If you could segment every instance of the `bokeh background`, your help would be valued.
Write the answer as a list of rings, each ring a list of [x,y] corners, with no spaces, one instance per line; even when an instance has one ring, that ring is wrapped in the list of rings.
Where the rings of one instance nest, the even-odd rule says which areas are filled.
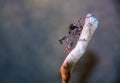
[[[99,27],[96,31],[94,36],[91,41],[84,56],[79,60],[75,67],[72,75],[72,79],[73,83],[120,83],[120,7],[119,0],[0,0],[0,83],[61,83],[61,78],[60,74],[59,69],[63,62],[66,56],[63,52],[65,45],[60,45],[57,40],[66,34],[67,34],[67,28],[71,22],[72,24],[76,18],[81,17],[85,18],[86,14],[90,12],[96,16],[99,21]]]

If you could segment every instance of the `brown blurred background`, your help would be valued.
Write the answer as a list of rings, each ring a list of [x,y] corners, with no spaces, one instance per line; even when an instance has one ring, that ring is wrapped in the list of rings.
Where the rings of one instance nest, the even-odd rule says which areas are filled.
[[[67,28],[71,22],[72,24],[76,18],[81,17],[85,18],[86,14],[90,12],[96,16],[99,21],[99,27],[96,31],[94,36],[91,40],[85,55],[82,57],[76,65],[73,72],[72,79],[73,83],[120,83],[120,45],[120,7],[119,0],[0,0],[0,83],[61,83],[61,79],[59,69],[64,60],[66,56],[63,52],[65,45],[60,45],[57,40],[66,34],[67,34]]]

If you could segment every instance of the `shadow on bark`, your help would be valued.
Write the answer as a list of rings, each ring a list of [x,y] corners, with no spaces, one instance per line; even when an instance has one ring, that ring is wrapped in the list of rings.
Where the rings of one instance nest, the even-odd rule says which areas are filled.
[[[85,52],[84,57],[83,55],[75,66],[73,72],[73,74],[72,77],[73,75],[72,79],[72,83],[88,83],[89,80],[96,66],[99,62],[99,57],[92,51],[86,51],[86,54]]]

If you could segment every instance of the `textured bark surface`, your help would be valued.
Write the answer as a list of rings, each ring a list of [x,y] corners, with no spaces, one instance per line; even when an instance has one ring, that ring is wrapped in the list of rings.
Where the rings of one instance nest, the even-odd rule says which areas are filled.
[[[71,79],[72,71],[74,67],[74,66],[80,58],[84,53],[87,47],[89,42],[98,26],[98,22],[96,18],[91,14],[87,14],[85,21],[85,23],[83,27],[83,29],[79,38],[79,40],[78,40],[76,45],[74,49],[69,53],[64,62],[63,65],[62,65],[60,70],[62,78],[62,83],[71,83]]]

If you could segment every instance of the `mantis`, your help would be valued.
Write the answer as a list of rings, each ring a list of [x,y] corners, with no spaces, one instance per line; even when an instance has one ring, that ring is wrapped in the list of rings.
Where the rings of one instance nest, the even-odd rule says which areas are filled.
[[[79,18],[76,23],[72,24],[69,25],[68,35],[65,36],[60,39],[59,40],[60,44],[63,44],[63,41],[67,42],[68,45],[64,51],[64,53],[68,54],[70,52],[73,45],[73,41],[69,38],[71,37],[77,40],[79,36],[80,35],[83,28],[83,26],[81,22],[82,18]]]

